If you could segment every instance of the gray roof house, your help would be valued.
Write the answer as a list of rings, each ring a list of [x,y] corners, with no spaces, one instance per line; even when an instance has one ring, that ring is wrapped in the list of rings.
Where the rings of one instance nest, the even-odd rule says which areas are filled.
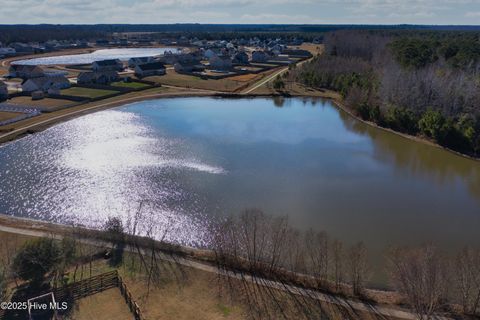
[[[233,63],[240,64],[247,64],[249,63],[249,59],[248,55],[244,52],[239,52],[235,54],[233,58]]]
[[[232,61],[230,57],[221,55],[219,56],[214,56],[208,60],[210,64],[211,69],[220,70],[227,70],[232,68]]]
[[[111,60],[106,60],[96,61],[92,63],[92,67],[93,71],[121,71],[124,69],[123,64],[119,59],[109,59]]]
[[[140,78],[149,76],[158,75],[165,75],[166,73],[166,69],[164,64],[160,62],[153,62],[151,63],[143,64],[135,66],[135,75]]]
[[[129,59],[128,61],[128,65],[130,68],[134,68],[138,65],[155,62],[155,58],[150,56],[146,57],[134,57]]]
[[[184,63],[178,62],[174,64],[174,68],[177,73],[185,73],[200,72],[205,70],[205,66],[203,64],[199,63]]]
[[[18,78],[27,79],[32,78],[41,77],[45,75],[43,69],[37,66],[33,65],[18,65],[14,64],[9,67],[9,76],[13,78]]]
[[[4,82],[0,81],[0,101],[4,101],[7,100],[8,96],[8,88],[6,84]]]
[[[118,72],[114,71],[100,71],[98,72],[83,72],[78,75],[77,79],[77,83],[80,84],[101,84],[103,85],[108,84],[115,81],[118,81],[120,77],[119,76]]]
[[[271,57],[264,51],[254,51],[252,54],[252,62],[265,62]]]
[[[22,83],[22,91],[27,92],[33,92],[38,91],[47,92],[51,89],[57,90],[69,88],[70,84],[69,80],[63,76],[59,76],[49,77],[43,76],[45,77],[32,78],[27,80]]]

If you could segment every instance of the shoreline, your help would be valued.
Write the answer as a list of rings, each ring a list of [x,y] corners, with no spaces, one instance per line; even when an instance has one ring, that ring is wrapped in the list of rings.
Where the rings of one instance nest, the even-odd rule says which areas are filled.
[[[129,103],[166,98],[201,97],[238,98],[252,98],[261,97],[272,98],[276,97],[293,98],[320,98],[329,100],[336,107],[356,120],[361,122],[366,125],[396,135],[413,142],[420,143],[441,149],[454,155],[480,163],[480,158],[476,158],[459,152],[440,145],[428,139],[396,131],[392,129],[383,127],[373,122],[365,120],[354,114],[352,110],[346,106],[336,92],[325,89],[314,89],[318,95],[298,94],[265,94],[224,92],[190,88],[177,87],[179,91],[168,92],[150,93],[133,97],[129,97],[118,99],[102,103],[104,100],[90,102],[73,107],[79,109],[69,112],[68,108],[60,111],[68,110],[66,113],[21,127],[17,129],[0,134],[0,147],[7,143],[17,140],[27,135],[42,131],[57,124],[91,113],[121,106]],[[164,85],[159,88],[171,88],[173,87]],[[35,118],[31,118],[28,120],[35,120]],[[81,108],[87,106],[87,108]]]

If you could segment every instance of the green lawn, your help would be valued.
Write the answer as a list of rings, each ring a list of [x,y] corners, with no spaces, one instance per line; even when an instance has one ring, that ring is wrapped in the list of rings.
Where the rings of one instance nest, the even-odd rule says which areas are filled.
[[[130,82],[118,81],[120,82],[115,82],[111,83],[111,86],[120,87],[130,88],[134,89],[138,89],[143,88],[151,86],[149,85],[144,83],[138,82]]]
[[[72,87],[67,89],[61,90],[61,94],[67,95],[84,97],[91,98],[96,98],[116,93],[118,93],[118,91],[111,90],[95,89],[79,87]]]

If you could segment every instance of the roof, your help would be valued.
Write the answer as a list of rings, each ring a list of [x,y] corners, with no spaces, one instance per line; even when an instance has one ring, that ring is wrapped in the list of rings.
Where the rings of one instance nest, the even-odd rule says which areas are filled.
[[[116,65],[121,62],[117,59],[111,59],[107,60],[103,60],[93,62],[100,66],[116,66]]]
[[[44,70],[35,65],[27,65],[13,64],[9,67],[12,69],[16,71],[28,72],[37,71],[42,71]]]
[[[82,72],[78,75],[77,79],[81,79],[81,81],[91,81],[91,80],[100,78],[101,76],[105,76],[109,78],[114,78],[118,76],[118,73],[115,71],[103,71],[95,72],[90,71],[86,72]]]
[[[165,69],[165,65],[163,63],[159,62],[153,62],[151,63],[143,64],[136,66],[139,68],[144,71],[151,70]]]
[[[31,81],[37,85],[38,87],[42,87],[44,84],[49,83],[55,83],[68,82],[68,80],[66,77],[62,76],[52,76],[48,77],[46,76],[42,76],[44,77],[32,78],[24,82]]]
[[[147,62],[152,59],[154,58],[150,56],[147,56],[143,57],[133,57],[128,60],[141,62],[143,61],[147,61]]]

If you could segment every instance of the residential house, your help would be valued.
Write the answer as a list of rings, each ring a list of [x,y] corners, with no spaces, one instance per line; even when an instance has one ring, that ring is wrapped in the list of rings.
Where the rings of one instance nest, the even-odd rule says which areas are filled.
[[[219,56],[215,56],[209,59],[209,62],[211,69],[218,70],[228,70],[232,68],[232,61],[230,57],[225,55],[221,55]]]
[[[51,77],[43,76],[44,77],[32,78],[27,80],[22,83],[22,91],[27,92],[33,92],[38,91],[47,92],[51,89],[57,90],[69,88],[70,84],[69,80],[63,76],[55,76]]]
[[[0,101],[4,101],[8,99],[8,88],[6,84],[4,82],[0,81]]]
[[[128,61],[128,65],[130,68],[134,68],[138,65],[150,63],[155,62],[155,58],[150,56],[148,57],[134,57],[129,59]]]
[[[174,64],[174,68],[177,73],[186,73],[201,72],[205,70],[205,66],[203,64],[197,63],[184,63],[178,62]]]
[[[17,53],[26,54],[33,54],[35,51],[33,47],[31,45],[23,43],[14,43],[10,45]]]
[[[257,51],[259,50],[252,52],[252,57],[251,61],[254,62],[265,62],[269,60],[270,58],[270,56],[264,51]]]
[[[118,72],[114,71],[103,71],[99,72],[83,72],[78,75],[77,80],[77,84],[95,84],[106,85],[112,82],[117,81],[120,79]]]
[[[149,76],[158,75],[165,75],[166,73],[166,69],[164,64],[160,62],[153,62],[151,63],[143,64],[135,66],[135,75],[140,78]]]
[[[123,71],[124,67],[123,68],[123,63],[118,59],[109,59],[111,60],[106,60],[96,61],[92,63],[92,67],[93,71],[99,72],[100,71]]]
[[[218,55],[215,51],[211,49],[207,49],[204,53],[204,57],[207,59],[209,59],[213,57],[213,56],[217,56]]]
[[[14,56],[16,53],[15,49],[8,47],[0,47],[0,57],[3,57]]]
[[[239,52],[235,54],[233,58],[233,63],[240,64],[247,64],[249,63],[249,59],[248,55],[244,52]]]
[[[9,76],[13,78],[18,78],[27,79],[40,77],[45,76],[43,69],[37,66],[33,65],[20,65],[14,64],[9,67]]]

